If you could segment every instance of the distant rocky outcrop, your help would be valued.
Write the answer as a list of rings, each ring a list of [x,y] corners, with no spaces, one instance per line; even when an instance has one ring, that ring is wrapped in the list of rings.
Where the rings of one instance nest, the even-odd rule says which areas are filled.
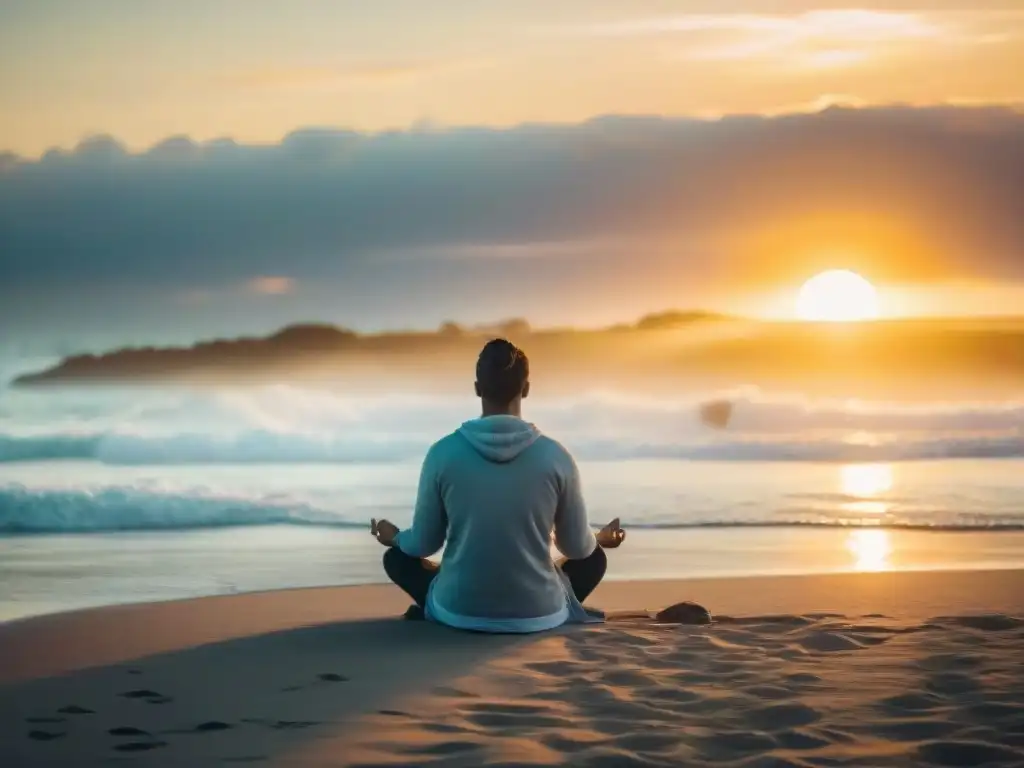
[[[445,390],[468,386],[476,355],[485,339],[502,336],[522,345],[530,357],[536,392],[571,396],[600,390],[642,390],[675,398],[688,389],[709,390],[747,386],[825,396],[936,400],[968,388],[980,397],[1017,397],[1024,389],[1024,319],[906,319],[847,325],[756,321],[699,312],[665,312],[647,316],[634,323],[599,329],[536,329],[520,318],[472,328],[448,321],[435,331],[364,334],[326,324],[294,324],[266,337],[215,340],[178,348],[129,348],[106,353],[71,355],[52,368],[23,375],[12,383],[18,387],[167,384],[239,386],[280,383],[321,384],[349,392]],[[733,409],[728,399],[712,399],[699,410],[704,425],[723,430],[729,429]]]
[[[396,366],[403,360],[422,363],[425,359],[442,359],[449,353],[463,354],[475,349],[484,338],[500,336],[524,343],[569,347],[567,336],[573,336],[585,346],[588,339],[614,332],[610,329],[593,331],[571,330],[533,330],[525,319],[515,318],[468,328],[449,321],[433,332],[397,332],[365,334],[327,324],[309,323],[290,325],[267,337],[211,340],[186,347],[146,347],[128,348],[100,354],[80,354],[67,357],[54,367],[20,376],[12,384],[18,387],[73,383],[123,383],[206,378],[244,378],[251,375],[265,381],[267,376],[304,377],[311,369],[336,371],[354,366],[373,367],[374,361]],[[638,333],[661,330],[703,320],[726,319],[710,313],[684,313],[669,312],[648,316],[626,328]]]

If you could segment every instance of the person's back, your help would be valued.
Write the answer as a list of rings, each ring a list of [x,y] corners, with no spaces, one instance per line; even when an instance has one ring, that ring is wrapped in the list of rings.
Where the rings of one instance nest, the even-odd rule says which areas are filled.
[[[485,631],[535,632],[565,623],[575,598],[582,601],[602,578],[607,563],[601,547],[616,547],[625,537],[616,520],[596,537],[589,524],[574,460],[562,446],[519,417],[519,403],[529,393],[528,362],[520,350],[504,340],[495,340],[484,347],[477,365],[477,392],[483,402],[483,417],[468,421],[432,446],[423,464],[412,528],[400,532],[389,523],[372,521],[373,532],[385,545],[393,545],[384,557],[387,573],[423,607],[430,618],[452,626]],[[434,554],[447,542],[442,568],[436,569],[417,560]],[[558,548],[568,559],[561,569],[552,561],[550,548],[552,531]]]
[[[455,433],[436,443],[425,462],[447,517],[447,541],[443,567],[433,587],[432,604],[457,615],[490,618],[533,618],[560,613],[565,603],[564,589],[551,556],[551,533],[554,528],[557,548],[570,559],[583,559],[592,554],[596,546],[579,493],[575,467],[569,454],[556,442],[539,434],[535,427],[513,416],[495,415],[467,422]],[[413,541],[414,528],[404,534],[399,543],[405,552],[425,556],[436,551],[436,541]]]

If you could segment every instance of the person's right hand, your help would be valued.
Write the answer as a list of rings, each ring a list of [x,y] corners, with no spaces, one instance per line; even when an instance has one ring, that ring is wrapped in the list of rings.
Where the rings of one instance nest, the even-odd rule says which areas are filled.
[[[621,527],[619,518],[615,518],[597,533],[596,537],[599,545],[605,549],[616,548],[620,546],[626,537],[626,531]]]

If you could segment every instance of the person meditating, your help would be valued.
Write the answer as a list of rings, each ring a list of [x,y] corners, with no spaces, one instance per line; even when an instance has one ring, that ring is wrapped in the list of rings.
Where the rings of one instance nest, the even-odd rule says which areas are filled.
[[[577,465],[564,447],[521,418],[522,400],[529,395],[529,363],[524,352],[505,339],[494,339],[485,345],[477,361],[475,389],[482,402],[482,417],[468,421],[429,448],[422,466],[412,526],[402,531],[387,520],[371,520],[371,533],[387,548],[382,561],[388,577],[413,599],[426,619],[459,629],[500,633],[528,633],[548,630],[566,623],[599,620],[580,605],[600,583],[608,565],[604,549],[617,548],[626,537],[616,518],[595,535],[588,521]],[[551,555],[552,532],[555,546],[566,558],[555,564]],[[448,544],[439,567],[427,559]]]

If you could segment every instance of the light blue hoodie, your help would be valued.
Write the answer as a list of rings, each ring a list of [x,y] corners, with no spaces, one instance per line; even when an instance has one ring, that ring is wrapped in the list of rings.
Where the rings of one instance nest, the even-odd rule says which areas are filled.
[[[410,557],[430,557],[447,542],[442,568],[432,583],[427,605],[427,617],[459,628],[499,632],[526,632],[546,630],[583,615],[564,577],[551,559],[551,533],[559,550],[570,559],[584,559],[598,546],[587,517],[577,467],[568,451],[527,422],[513,416],[492,416],[469,421],[430,447],[423,464],[412,526],[399,534],[395,544]]]

